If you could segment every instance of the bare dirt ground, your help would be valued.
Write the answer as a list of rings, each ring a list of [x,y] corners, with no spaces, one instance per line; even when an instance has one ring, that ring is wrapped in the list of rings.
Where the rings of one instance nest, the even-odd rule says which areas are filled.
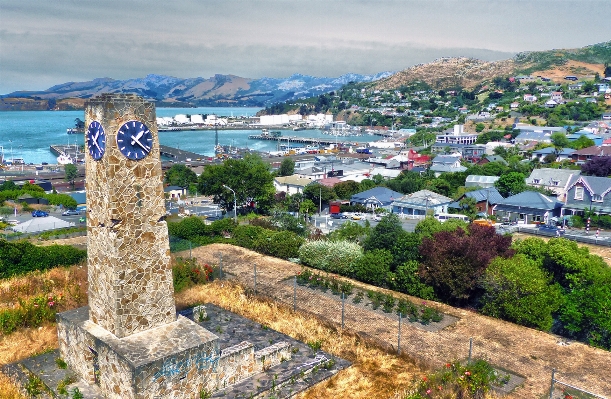
[[[574,342],[566,345],[566,340],[556,336],[477,314],[468,310],[455,308],[442,304],[434,304],[443,312],[459,318],[458,322],[438,332],[430,332],[407,324],[402,328],[401,343],[402,351],[426,364],[438,367],[449,361],[467,358],[469,338],[474,337],[474,356],[485,358],[493,364],[526,378],[526,382],[509,396],[512,398],[540,398],[548,391],[552,368],[556,368],[558,379],[600,394],[611,392],[611,382],[608,366],[611,362],[611,352],[598,349]],[[300,266],[283,260],[267,257],[245,249],[228,245],[216,244],[194,249],[192,253],[202,263],[219,264],[219,253],[223,253],[223,270],[234,275],[245,285],[253,284],[253,263],[257,263],[257,279],[260,290],[267,290],[266,294],[281,297],[286,296],[284,279],[290,278],[300,270]],[[348,311],[346,324],[361,330],[365,335],[375,335],[391,344],[396,344],[396,326],[387,318],[371,312],[359,310],[358,312]],[[309,303],[309,311],[328,320],[338,322],[338,301],[322,295]],[[289,296],[293,294],[289,285]]]
[[[541,76],[550,78],[553,81],[557,83],[566,83],[564,77],[568,75],[574,75],[578,77],[587,76],[593,76],[597,73],[604,78],[604,64],[592,64],[570,60],[564,65],[556,67],[552,69],[541,71],[532,72],[531,76]]]

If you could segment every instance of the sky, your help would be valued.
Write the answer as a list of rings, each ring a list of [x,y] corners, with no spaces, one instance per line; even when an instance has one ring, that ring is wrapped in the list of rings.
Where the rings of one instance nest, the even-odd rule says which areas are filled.
[[[611,2],[607,0],[307,0],[50,0],[0,0],[0,95],[19,90],[44,90],[56,84],[85,81],[103,77],[126,79],[156,74],[185,78],[230,74],[248,78],[287,77],[295,73],[308,75],[334,77],[347,73],[373,74],[384,71],[397,71],[441,57],[465,56],[490,61],[510,58],[518,52],[580,47],[611,40]]]

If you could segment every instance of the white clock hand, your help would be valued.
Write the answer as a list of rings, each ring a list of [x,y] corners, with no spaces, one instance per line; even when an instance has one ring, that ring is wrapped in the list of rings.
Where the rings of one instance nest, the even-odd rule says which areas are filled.
[[[137,137],[131,136],[132,140],[132,144],[136,144],[137,143],[144,151],[148,153],[150,151],[150,147],[145,146],[139,141],[139,137]]]
[[[139,132],[136,137],[132,136],[130,137],[132,138],[131,145],[133,145],[141,138],[144,133],[144,130],[143,130]],[[140,146],[143,146],[140,144],[139,142]]]

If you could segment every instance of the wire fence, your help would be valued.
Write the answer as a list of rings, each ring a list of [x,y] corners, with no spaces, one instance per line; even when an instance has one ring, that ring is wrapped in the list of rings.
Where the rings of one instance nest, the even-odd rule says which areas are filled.
[[[249,269],[244,265],[239,271],[223,264],[223,254],[219,252],[217,277],[240,284],[255,295],[272,300],[301,314],[314,317],[338,329],[356,334],[390,352],[408,356],[424,366],[434,369],[443,367],[449,361],[457,360],[468,362],[475,358],[484,359],[491,363],[501,376],[506,377],[507,383],[494,389],[503,396],[523,385],[528,374],[530,382],[528,390],[520,389],[512,393],[512,397],[530,399],[540,396],[542,392],[555,390],[550,399],[568,399],[570,396],[557,396],[563,392],[582,392],[571,397],[575,398],[605,398],[601,396],[582,396],[590,393],[585,390],[554,380],[550,386],[549,375],[535,359],[515,353],[497,342],[479,337],[475,339],[453,330],[459,318],[445,314],[440,321],[428,317],[421,318],[428,308],[435,308],[425,303],[412,303],[406,308],[401,295],[389,291],[381,298],[370,297],[370,291],[356,286],[348,291],[322,285],[314,286],[303,281],[296,275],[279,278],[262,265],[251,264]],[[563,383],[564,391],[558,388]]]
[[[597,394],[590,392],[578,387],[556,379],[556,370],[553,368],[552,373],[550,386],[549,399],[606,399],[606,398]]]

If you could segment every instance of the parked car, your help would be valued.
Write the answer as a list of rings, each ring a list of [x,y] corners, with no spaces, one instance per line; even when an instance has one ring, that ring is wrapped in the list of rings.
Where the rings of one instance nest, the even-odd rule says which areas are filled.
[[[36,211],[32,211],[32,217],[46,217],[50,215],[46,212],[39,210],[34,210]]]
[[[356,213],[352,215],[352,220],[360,220],[362,217],[362,215],[358,213]]]
[[[345,219],[349,218],[345,215],[341,213],[333,213],[332,215],[331,213],[331,218],[336,219]]]
[[[62,213],[62,216],[66,216],[79,215],[79,212],[76,210],[67,210]]]

